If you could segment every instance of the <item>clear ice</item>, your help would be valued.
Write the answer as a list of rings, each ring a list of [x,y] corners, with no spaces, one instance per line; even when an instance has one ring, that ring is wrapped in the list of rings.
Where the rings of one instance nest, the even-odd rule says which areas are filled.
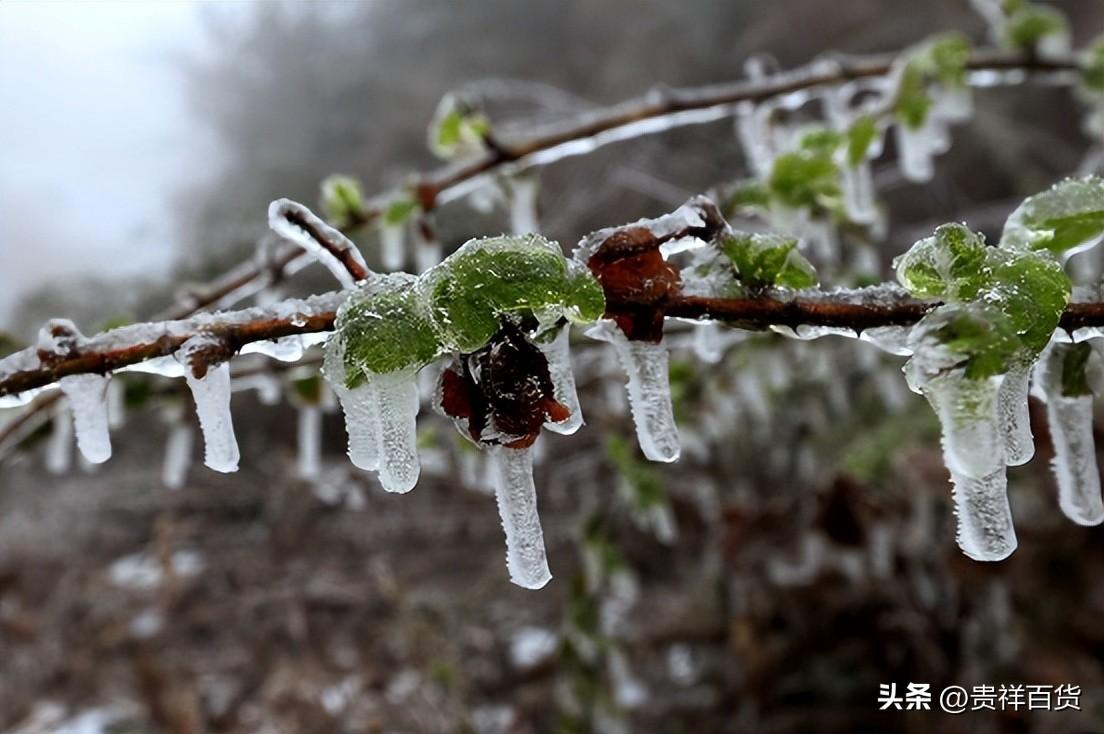
[[[193,351],[206,345],[204,337],[193,337],[181,347],[175,357],[186,366],[185,378],[192,393],[205,443],[205,465],[214,470],[226,473],[237,471],[240,455],[234,432],[230,408],[231,386],[229,363],[225,362],[209,366],[203,378],[196,378],[187,363]]]
[[[554,432],[566,435],[574,434],[584,423],[580,404],[577,393],[569,346],[570,326],[565,324],[552,342],[539,345],[548,362],[548,367],[553,386],[555,399],[570,411],[569,418],[559,423],[546,422],[545,427]]]
[[[80,374],[63,377],[59,381],[59,386],[66,396],[72,411],[78,447],[86,460],[93,464],[103,463],[109,459],[112,453],[110,440],[107,392],[110,376],[95,374]]]
[[[506,539],[508,572],[513,583],[524,588],[540,589],[552,578],[547,563],[543,534],[537,510],[537,498],[533,475],[532,453],[530,449],[513,449],[501,446],[495,446],[488,449],[494,472],[496,498]]]

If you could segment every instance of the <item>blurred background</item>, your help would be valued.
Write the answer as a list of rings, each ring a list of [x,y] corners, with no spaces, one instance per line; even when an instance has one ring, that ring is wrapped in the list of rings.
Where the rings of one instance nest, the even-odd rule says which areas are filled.
[[[729,349],[714,363],[693,352],[691,331],[672,326],[672,388],[685,448],[677,465],[648,464],[638,455],[618,367],[606,351],[579,339],[574,352],[586,425],[576,437],[542,436],[537,481],[553,582],[535,593],[507,582],[502,533],[482,461],[444,421],[422,409],[423,480],[408,496],[391,496],[344,458],[344,425],[317,379],[317,354],[292,367],[242,357],[234,403],[242,471],[226,476],[205,470],[184,383],[128,374],[110,463],[83,465],[48,421],[0,460],[0,730],[14,732],[928,732],[1104,732],[1104,535],[1065,520],[1057,507],[1044,409],[1032,403],[1037,459],[1009,472],[1020,549],[1005,563],[979,565],[959,553],[935,418],[922,398],[907,392],[897,359],[855,340],[790,341],[774,334],[728,334]],[[425,131],[441,95],[459,88],[482,99],[497,128],[518,133],[666,86],[738,80],[749,57],[767,54],[786,69],[831,52],[896,51],[940,30],[959,29],[981,44],[986,29],[965,0],[732,1],[584,0],[289,2],[40,2],[0,1],[0,356],[29,342],[46,318],[69,316],[87,333],[153,315],[256,251],[271,199],[285,196],[314,205],[324,176],[346,172],[380,192],[433,165]],[[859,274],[840,266],[829,285],[890,278],[889,260],[944,221],[964,221],[992,236],[1023,197],[1072,172],[1100,167],[1069,89],[1027,87],[979,90],[974,118],[958,128],[932,182],[918,187],[900,177],[890,149],[873,171],[890,226]],[[691,195],[749,174],[730,119],[608,146],[541,171],[541,230],[567,248],[592,229],[671,211]],[[878,713],[878,683],[929,684],[1070,683],[1082,686],[1081,712]],[[502,204],[482,212],[463,201],[443,207],[434,220],[446,249],[509,226]],[[1104,30],[1100,0],[1064,0],[1077,46]],[[304,468],[297,435],[304,410],[322,412],[322,454],[318,467]],[[311,267],[258,299],[329,290],[328,274]],[[371,266],[381,265],[375,233],[357,237]],[[195,455],[183,472],[162,462],[167,449]]]

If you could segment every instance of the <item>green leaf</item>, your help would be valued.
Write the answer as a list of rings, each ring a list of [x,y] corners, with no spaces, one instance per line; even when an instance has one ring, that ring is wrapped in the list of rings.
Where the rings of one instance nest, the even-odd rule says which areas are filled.
[[[807,136],[808,147],[801,146],[797,150],[782,154],[776,158],[768,181],[768,185],[771,195],[787,206],[799,209],[819,207],[834,209],[841,197],[839,181],[840,174],[838,166],[832,154],[835,146],[828,147],[824,137]]]
[[[355,222],[362,220],[364,215],[363,194],[362,186],[358,180],[350,176],[336,174],[326,177],[321,183],[321,207],[326,219],[339,228],[346,227]]]
[[[861,115],[853,121],[847,132],[847,163],[852,167],[858,166],[866,159],[868,152],[878,135],[877,121],[872,115]]]
[[[346,383],[351,388],[356,386],[370,373],[381,374],[422,367],[444,351],[427,311],[410,279],[393,279],[383,286],[371,282],[352,297],[338,313],[336,328],[344,342],[345,350]]]
[[[920,298],[947,298],[957,300],[968,300],[974,297],[983,284],[981,270],[986,258],[986,248],[984,238],[960,224],[947,224],[939,227],[933,236],[919,241],[907,252],[894,260],[893,265],[899,283],[914,296]]]
[[[383,213],[382,220],[385,225],[390,226],[398,226],[403,224],[418,208],[418,204],[412,199],[408,197],[401,197],[393,200],[387,205]]]
[[[925,122],[933,104],[930,87],[937,85],[947,88],[960,88],[966,85],[967,79],[966,65],[970,54],[969,40],[963,35],[955,33],[938,36],[905,53],[905,65],[901,73],[894,108],[894,116],[903,124],[912,129],[919,129]]]
[[[764,184],[758,181],[747,181],[736,185],[729,194],[725,203],[725,213],[730,214],[746,212],[754,210],[764,210],[768,208],[770,203],[770,191]]]
[[[1081,86],[1083,90],[1096,95],[1104,95],[1104,35],[1093,41],[1085,54],[1081,74]]]
[[[1091,243],[1104,235],[1104,179],[1092,176],[1079,179],[1068,179],[1057,184],[1047,191],[1030,197],[1009,216],[1003,231],[1000,244],[1001,248],[1044,250],[1058,256]]]
[[[491,129],[489,119],[472,103],[454,94],[448,94],[440,101],[429,131],[429,147],[438,157],[448,160],[479,154],[485,149],[485,140]]]
[[[430,273],[423,286],[428,295],[431,311],[447,342],[463,353],[474,351],[486,344],[499,327],[500,317],[505,314],[532,315],[547,325],[564,316],[577,320],[590,321],[599,318],[605,307],[601,288],[590,273],[582,269],[569,269],[558,246],[537,235],[491,237],[470,241]]]
[[[304,403],[311,405],[315,405],[319,404],[322,398],[322,380],[318,374],[307,377],[290,381],[290,385],[295,396]]]
[[[966,36],[956,33],[940,35],[932,41],[928,52],[935,79],[947,87],[964,87],[967,83],[967,72],[966,68],[970,53],[970,41]]]
[[[1034,5],[1026,5],[1015,10],[1009,18],[1004,31],[1004,41],[1009,47],[1032,52],[1036,51],[1040,42],[1048,36],[1060,36],[1069,34],[1069,24],[1064,15],[1053,7]]]
[[[1001,249],[990,249],[987,254],[986,271],[990,282],[984,295],[987,301],[1000,307],[1006,314],[1029,356],[1033,359],[1046,347],[1069,300],[1071,289],[1070,279],[1055,259],[1046,253],[1008,251]]]
[[[1056,347],[1062,351],[1061,395],[1068,397],[1091,395],[1092,391],[1089,383],[1088,370],[1089,361],[1092,354],[1092,348],[1088,342],[1083,342],[1075,344],[1060,345]]]
[[[725,237],[718,245],[721,251],[732,264],[737,279],[745,286],[751,289],[761,289],[767,287],[779,287],[797,289],[814,287],[817,283],[816,271],[797,249],[798,240],[773,234],[751,234],[739,233],[734,236]]]
[[[1007,372],[1020,351],[1021,344],[1009,319],[999,307],[982,302],[946,304],[923,318],[919,326],[924,332],[925,349],[944,349],[950,367],[962,367],[968,379],[982,379]]]

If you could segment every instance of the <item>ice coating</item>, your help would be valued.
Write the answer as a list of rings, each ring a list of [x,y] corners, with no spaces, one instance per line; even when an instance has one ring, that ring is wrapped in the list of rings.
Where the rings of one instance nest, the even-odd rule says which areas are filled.
[[[179,422],[172,426],[166,441],[164,458],[162,468],[162,483],[169,489],[180,489],[184,485],[191,460],[191,456],[193,440],[193,431],[191,426],[183,422]]]
[[[614,322],[603,318],[587,331],[586,336],[611,344],[628,378],[627,386],[631,410],[640,447],[648,459],[661,462],[674,462],[679,458],[680,448],[678,429],[673,416],[668,373],[668,352],[664,342],[654,343],[628,340]]]
[[[207,370],[203,377],[196,377],[190,364],[191,357],[197,351],[211,346],[209,339],[201,335],[188,340],[176,354],[176,358],[186,366],[185,377],[192,394],[205,443],[205,464],[213,470],[226,473],[237,471],[240,455],[234,432],[230,408],[231,386],[229,363],[225,362],[207,366]]]
[[[1097,525],[1104,521],[1104,507],[1093,432],[1094,414],[1093,396],[1089,384],[1099,382],[1099,355],[1087,345],[1052,344],[1042,357],[1035,374],[1037,393],[1046,403],[1049,429],[1054,449],[1052,468],[1059,488],[1059,505],[1065,515],[1075,523],[1088,526]],[[1080,355],[1083,360],[1070,360]]]
[[[353,464],[362,470],[375,471],[379,466],[379,431],[376,401],[372,384],[365,382],[352,389],[346,387],[343,345],[339,336],[333,335],[327,343],[323,365],[323,375],[337,396],[343,411],[348,439],[347,453]]]
[[[59,382],[59,386],[66,396],[73,414],[73,420],[79,449],[86,460],[93,464],[103,463],[112,456],[108,416],[107,391],[110,378],[108,375],[90,374],[80,374],[63,377]]]
[[[973,380],[955,373],[928,378],[919,388],[932,406],[941,424],[944,455],[950,470],[969,478],[981,479],[999,470],[1004,471],[1004,440],[997,414],[997,396],[1002,380],[1001,376]]]
[[[570,355],[570,326],[565,324],[551,342],[539,346],[548,361],[548,368],[553,384],[555,400],[571,412],[567,419],[559,423],[545,422],[545,427],[554,432],[566,435],[574,434],[584,423],[581,407],[577,393]]]
[[[954,487],[953,493],[958,523],[957,541],[964,554],[977,561],[997,561],[1005,559],[1014,552],[1017,546],[1017,541],[1007,496],[1007,483],[1005,467],[1001,467],[989,474],[978,478],[966,476],[951,469],[951,476]]]
[[[515,176],[511,182],[510,205],[510,226],[513,234],[521,234],[538,233],[540,230],[538,218],[538,180],[532,173]]]
[[[384,223],[380,228],[380,251],[381,261],[385,270],[390,271],[397,271],[403,267],[405,256],[404,236],[405,232],[405,222],[396,224]]]
[[[533,476],[532,449],[513,449],[495,445],[488,449],[494,475],[496,498],[506,539],[508,572],[513,583],[526,589],[540,589],[551,580],[546,555],[543,534],[537,510],[537,497]]]
[[[929,181],[934,174],[933,158],[937,155],[946,152],[949,147],[949,142],[944,124],[930,113],[927,118],[918,128],[912,128],[903,123],[897,124],[895,130],[900,165],[903,176],[911,182],[922,183]]]
[[[316,405],[309,405],[299,408],[297,426],[297,468],[299,477],[305,479],[312,479],[318,476],[320,472],[321,438],[321,408]]]
[[[1018,365],[1008,371],[1004,377],[997,396],[997,407],[1001,431],[1004,438],[1005,463],[1009,466],[1017,466],[1025,464],[1030,461],[1034,454],[1034,440],[1031,431],[1028,398],[1031,373],[1029,367]]]
[[[305,346],[303,339],[297,334],[273,340],[258,341],[247,344],[240,350],[240,354],[261,354],[278,361],[287,362],[295,362],[302,358]]]
[[[370,376],[372,394],[375,400],[375,411],[378,422],[379,458],[379,480],[384,489],[391,492],[404,493],[413,488],[417,482],[420,471],[417,449],[416,418],[419,408],[416,371],[406,370]]]
[[[316,233],[324,239],[331,248],[354,260],[367,271],[367,266],[355,245],[338,230],[330,226],[303,205],[288,199],[277,199],[270,204],[268,212],[269,227],[277,234],[295,243],[330,270],[344,288],[352,288],[355,284],[355,280],[348,270],[331,250],[319,243],[311,233]]]
[[[864,224],[871,224],[877,220],[878,214],[875,202],[873,178],[870,163],[865,160],[854,166],[846,165],[840,165],[840,184],[843,195],[843,202],[848,218],[857,223]]]

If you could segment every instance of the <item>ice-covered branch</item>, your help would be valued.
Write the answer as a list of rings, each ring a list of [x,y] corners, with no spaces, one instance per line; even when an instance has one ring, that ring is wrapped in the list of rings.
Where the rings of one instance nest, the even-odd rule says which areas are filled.
[[[278,199],[269,206],[269,222],[271,229],[281,236],[299,245],[306,251],[325,265],[346,288],[352,287],[356,282],[364,280],[370,273],[359,250],[344,234],[324,222],[304,206],[288,199]]]

